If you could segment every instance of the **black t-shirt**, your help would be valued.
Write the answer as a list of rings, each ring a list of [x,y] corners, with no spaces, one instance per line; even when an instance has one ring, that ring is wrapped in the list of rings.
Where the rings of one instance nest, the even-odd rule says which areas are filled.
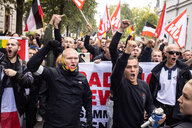
[[[147,83],[143,81],[138,79],[138,85],[132,85],[127,79],[123,78],[120,86],[121,86],[118,91],[114,91],[114,124],[113,122],[114,128],[120,127],[123,128],[123,127],[128,128],[136,128],[141,126],[141,125],[144,121],[144,112],[145,110],[150,114],[154,108],[153,104],[152,103],[152,99],[150,91]]]
[[[116,64],[113,69],[113,71],[111,77],[111,87],[113,91],[114,104],[113,123],[113,128],[140,128],[140,127],[144,121],[144,111],[146,110],[149,115],[153,111],[154,107],[150,90],[148,84],[144,81],[137,79],[137,81],[138,85],[132,85],[129,80],[125,78],[124,73],[125,68],[127,64],[127,61],[130,55],[130,54],[123,53],[123,55],[117,60]]]

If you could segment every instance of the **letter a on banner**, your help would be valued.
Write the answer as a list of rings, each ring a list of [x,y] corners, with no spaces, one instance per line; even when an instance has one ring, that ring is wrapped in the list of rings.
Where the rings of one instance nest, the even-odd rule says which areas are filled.
[[[77,6],[81,11],[85,2],[85,0],[73,0],[73,1]]]
[[[181,14],[172,22],[165,28],[165,30],[173,39],[179,46],[181,48],[183,48],[185,46],[187,37],[186,34],[187,36],[187,10],[186,10]]]
[[[98,29],[98,33],[97,37],[98,35],[98,40],[101,40],[105,32],[108,32],[111,27],[111,25],[109,17],[108,8],[106,4],[106,7],[103,17],[100,21],[100,24]]]
[[[114,11],[111,17],[111,26],[114,28],[112,29],[113,31],[114,34],[120,26],[120,3],[121,5],[120,1],[117,7]]]

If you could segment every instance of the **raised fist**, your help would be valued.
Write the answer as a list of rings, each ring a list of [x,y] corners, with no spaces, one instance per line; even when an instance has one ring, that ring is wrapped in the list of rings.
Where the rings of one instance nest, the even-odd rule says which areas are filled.
[[[61,46],[60,42],[56,40],[51,40],[48,42],[48,46],[53,49]]]

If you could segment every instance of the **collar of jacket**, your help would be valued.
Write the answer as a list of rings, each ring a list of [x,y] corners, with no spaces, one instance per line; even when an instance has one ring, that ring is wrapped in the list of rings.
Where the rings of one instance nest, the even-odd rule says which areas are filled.
[[[6,55],[4,59],[1,63],[4,67],[5,68],[11,68],[9,66],[11,62],[10,61],[8,57]],[[17,67],[16,71],[20,71],[19,70],[24,61],[21,60],[18,54],[17,56],[16,63],[17,66],[15,67]],[[15,69],[14,68],[14,70],[15,70]]]
[[[158,78],[159,75],[162,68],[162,66],[163,68],[167,60],[166,59],[164,60],[153,68],[151,72]],[[187,65],[183,62],[179,60],[177,60],[176,63],[178,69],[182,69],[184,71],[189,69]]]

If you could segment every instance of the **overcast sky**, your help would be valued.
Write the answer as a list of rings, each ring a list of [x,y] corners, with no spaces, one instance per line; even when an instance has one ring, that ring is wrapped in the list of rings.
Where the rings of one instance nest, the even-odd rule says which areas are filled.
[[[99,25],[100,15],[102,18],[105,8],[105,7],[107,3],[108,7],[111,5],[117,5],[119,2],[119,0],[96,0],[96,1],[98,4],[96,9],[97,11],[97,15],[96,13],[95,18],[97,22],[97,26]],[[124,3],[126,3],[130,5],[130,8],[137,7],[143,7],[148,5],[149,3],[153,9],[154,8],[156,4],[156,0],[121,0],[122,5]]]

